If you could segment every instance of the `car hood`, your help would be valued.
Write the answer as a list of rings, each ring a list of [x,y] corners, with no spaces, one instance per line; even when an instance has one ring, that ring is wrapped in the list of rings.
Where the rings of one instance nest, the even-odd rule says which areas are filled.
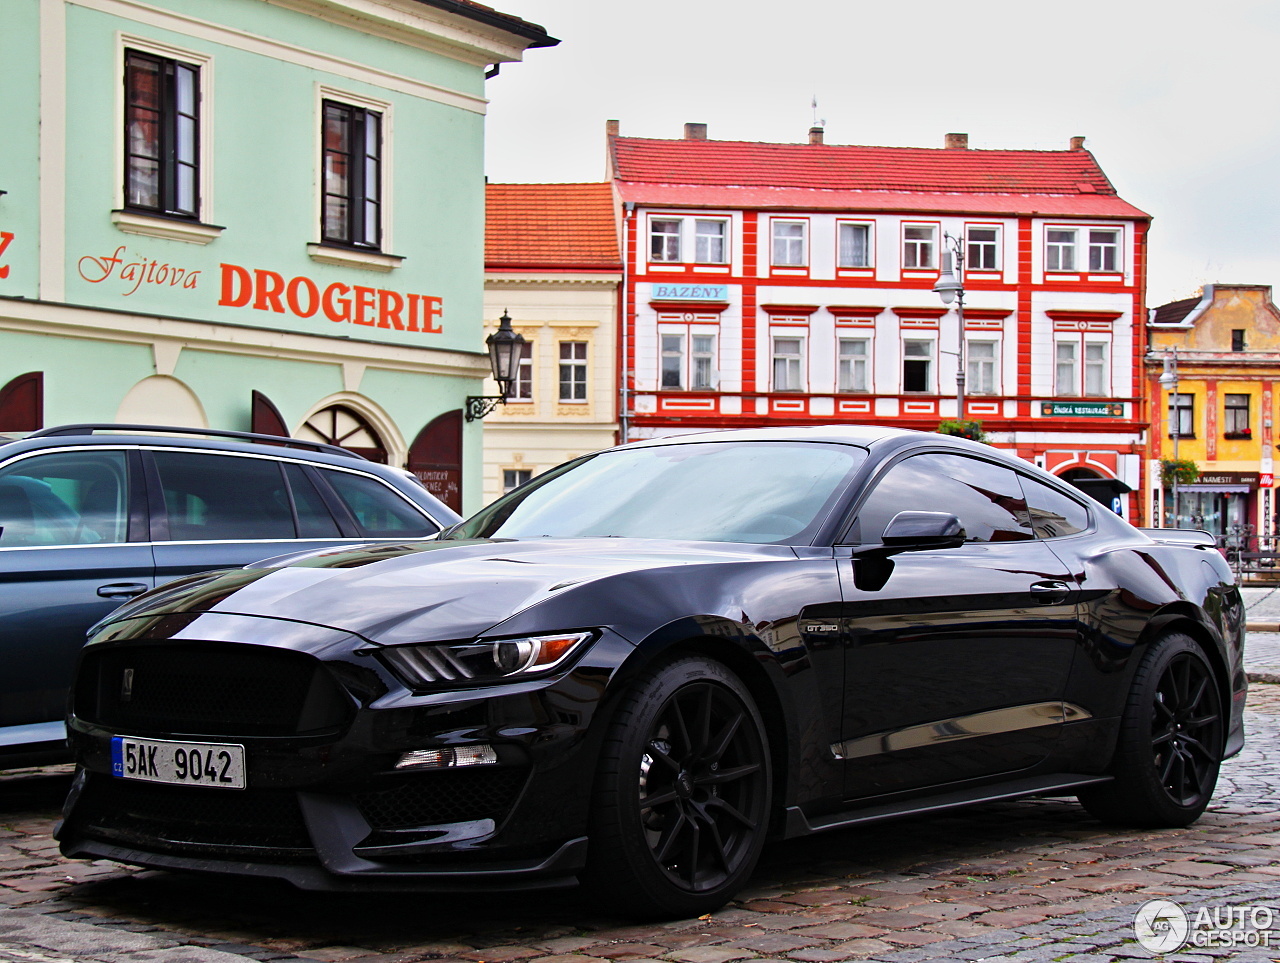
[[[645,607],[642,583],[650,575],[693,566],[733,564],[796,558],[790,547],[610,538],[539,539],[450,541],[369,546],[305,555],[279,567],[214,573],[165,586],[117,611],[109,620],[202,612],[257,616],[327,626],[385,645],[470,638],[482,635],[592,627],[620,622],[625,609]]]

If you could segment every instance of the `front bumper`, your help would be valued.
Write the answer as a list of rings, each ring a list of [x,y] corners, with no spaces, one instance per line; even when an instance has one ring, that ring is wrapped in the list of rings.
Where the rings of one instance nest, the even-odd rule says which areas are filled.
[[[68,732],[80,768],[57,833],[64,856],[201,872],[281,878],[309,890],[392,890],[527,889],[570,885],[585,864],[588,815],[600,726],[592,726],[610,678],[631,646],[607,632],[576,664],[557,676],[516,685],[414,695],[370,658],[296,655],[300,665],[331,677],[349,703],[341,722],[304,732],[282,732],[231,719],[219,724],[185,720],[181,731],[163,728],[133,707],[126,716],[92,706],[87,683],[79,686]],[[114,735],[243,744],[248,784],[244,790],[165,785],[113,777],[109,742]],[[404,752],[485,744],[496,749],[498,764],[426,770],[397,770],[394,765]],[[139,661],[125,645],[103,662],[113,666]],[[239,643],[227,649],[225,665],[262,647]],[[314,707],[314,696],[299,699]]]

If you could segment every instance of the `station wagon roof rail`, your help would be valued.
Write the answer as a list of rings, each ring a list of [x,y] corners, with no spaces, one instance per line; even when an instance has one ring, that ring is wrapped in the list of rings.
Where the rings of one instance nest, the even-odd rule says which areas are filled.
[[[116,434],[147,433],[165,433],[229,438],[286,447],[297,447],[360,460],[367,460],[361,454],[330,444],[303,440],[290,437],[229,430],[172,426],[103,423],[99,424],[86,423],[60,426],[38,430],[29,434],[27,438],[81,435],[105,432]]]

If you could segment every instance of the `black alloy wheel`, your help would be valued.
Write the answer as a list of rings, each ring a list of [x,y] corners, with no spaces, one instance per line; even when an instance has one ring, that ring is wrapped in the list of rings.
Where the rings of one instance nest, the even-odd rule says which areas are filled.
[[[1116,777],[1112,783],[1083,792],[1079,799],[1092,814],[1105,821],[1142,826],[1185,826],[1197,819],[1212,798],[1222,758],[1225,730],[1220,685],[1201,648],[1188,636],[1171,633],[1153,642],[1136,674],[1124,715],[1112,771]]]
[[[740,888],[756,864],[767,830],[771,782],[768,748],[762,721],[747,690],[726,667],[710,660],[690,657],[667,664],[637,683],[623,699],[602,752],[593,819],[587,880],[594,895],[612,910],[638,917],[696,915],[719,908]]]

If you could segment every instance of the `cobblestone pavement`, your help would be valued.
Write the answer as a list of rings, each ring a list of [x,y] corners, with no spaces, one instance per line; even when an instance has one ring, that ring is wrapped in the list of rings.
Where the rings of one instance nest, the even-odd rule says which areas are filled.
[[[69,778],[65,769],[0,775],[0,962],[61,963],[88,959],[119,963],[244,963],[244,959],[370,963],[599,963],[659,960],[669,963],[729,963],[767,959],[797,963],[971,961],[1100,963],[1153,957],[1133,940],[1135,907],[1157,896],[1176,900],[1191,912],[1218,907],[1263,906],[1275,909],[1271,949],[1192,947],[1166,960],[1280,960],[1280,685],[1255,685],[1249,701],[1247,750],[1226,764],[1213,806],[1195,825],[1184,830],[1120,831],[1099,826],[1070,800],[1022,801],[838,832],[774,846],[767,851],[750,889],[726,909],[703,918],[639,927],[599,917],[573,891],[527,895],[452,896],[303,894],[279,883],[211,879],[60,859],[50,835],[52,820]]]

